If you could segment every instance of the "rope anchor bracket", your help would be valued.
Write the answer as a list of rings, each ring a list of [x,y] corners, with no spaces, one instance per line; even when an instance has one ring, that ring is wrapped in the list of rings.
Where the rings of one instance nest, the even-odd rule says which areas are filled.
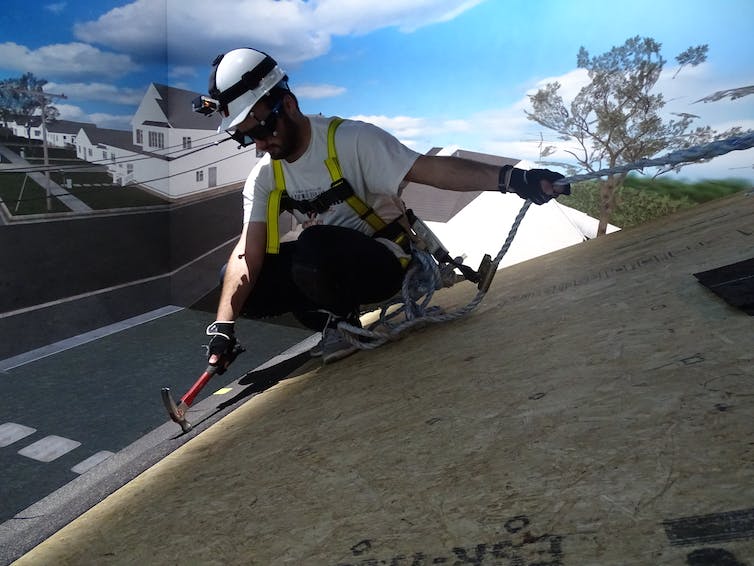
[[[493,264],[490,254],[485,254],[478,269],[479,279],[477,286],[478,290],[484,293],[488,291],[492,281],[496,272],[496,265]]]

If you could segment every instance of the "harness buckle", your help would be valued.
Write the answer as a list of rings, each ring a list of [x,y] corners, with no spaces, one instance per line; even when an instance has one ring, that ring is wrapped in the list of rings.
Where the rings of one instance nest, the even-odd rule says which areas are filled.
[[[307,202],[312,212],[316,214],[322,214],[328,210],[332,205],[336,204],[343,201],[333,201],[327,198],[322,198],[325,194],[324,192],[315,198],[308,201]]]

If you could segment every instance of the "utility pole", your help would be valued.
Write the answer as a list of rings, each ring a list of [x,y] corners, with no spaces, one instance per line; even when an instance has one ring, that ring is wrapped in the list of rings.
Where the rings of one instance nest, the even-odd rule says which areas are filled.
[[[46,126],[47,120],[47,102],[48,98],[57,98],[66,99],[67,97],[63,94],[54,94],[41,91],[22,89],[11,89],[18,93],[25,94],[37,97],[41,100],[42,133],[43,141],[43,153],[44,169],[46,181],[46,203],[47,211],[51,213],[52,207],[48,151],[47,130]]]

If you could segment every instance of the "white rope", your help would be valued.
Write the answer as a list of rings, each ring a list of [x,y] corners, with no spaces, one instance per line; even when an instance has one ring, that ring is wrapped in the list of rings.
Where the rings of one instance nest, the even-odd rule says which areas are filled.
[[[487,291],[479,290],[474,298],[466,305],[453,311],[447,312],[439,306],[427,307],[435,290],[444,287],[438,264],[428,252],[418,250],[413,252],[413,258],[403,282],[401,294],[381,306],[381,314],[379,320],[366,329],[357,327],[346,322],[340,322],[337,326],[347,341],[361,349],[374,349],[389,341],[397,340],[408,331],[428,324],[446,322],[458,319],[473,311],[481,302]],[[517,215],[502,247],[489,268],[494,272],[511,245],[520,225],[531,203],[530,199],[526,200]],[[405,320],[397,325],[388,321],[392,318],[404,313]],[[388,313],[389,309],[396,305],[401,305],[396,311]]]
[[[635,170],[639,170],[649,167],[656,167],[668,165],[672,166],[709,159],[737,150],[745,150],[754,147],[754,130],[744,134],[672,152],[657,158],[647,158],[638,160],[632,163],[604,169],[598,171],[567,177],[554,182],[557,184],[568,184]]]
[[[475,309],[486,295],[486,290],[480,290],[468,304],[451,312],[445,312],[440,306],[428,307],[434,291],[444,287],[439,265],[428,252],[416,250],[404,280],[401,294],[381,306],[381,312],[379,320],[365,329],[343,322],[338,323],[338,329],[349,342],[361,349],[374,349],[390,341],[396,340],[410,330],[428,324],[452,321],[461,318]],[[649,167],[687,163],[720,156],[735,150],[743,150],[754,147],[754,131],[745,134],[669,153],[662,157],[651,159],[642,159],[632,163],[585,174],[567,177],[554,183],[559,184],[572,183]],[[501,260],[507,252],[532,201],[526,200],[517,215],[505,241],[490,267],[494,274]],[[405,320],[397,325],[389,320],[404,314]],[[397,305],[401,305],[391,313],[387,311]]]

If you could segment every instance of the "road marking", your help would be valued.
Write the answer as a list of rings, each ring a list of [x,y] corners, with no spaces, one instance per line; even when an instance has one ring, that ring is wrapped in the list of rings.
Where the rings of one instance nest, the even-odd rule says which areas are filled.
[[[76,441],[55,435],[50,435],[18,451],[18,454],[42,462],[48,463],[79,447],[81,443]]]
[[[29,363],[51,356],[67,350],[131,328],[183,310],[184,308],[170,305],[165,307],[145,313],[66,339],[0,361],[0,369],[8,375],[8,371]],[[4,317],[6,313],[0,316],[0,319]],[[76,297],[83,297],[83,294]]]
[[[96,466],[113,455],[113,453],[109,451],[100,451],[70,469],[76,474],[82,474],[87,471]]]
[[[41,462],[48,463],[81,446],[81,442],[58,436],[50,435],[17,451],[18,454]],[[37,432],[35,428],[11,422],[0,424],[0,448],[8,446]],[[100,451],[72,467],[71,471],[81,475],[115,454],[109,451]]]
[[[213,395],[223,395],[228,393],[233,390],[232,389],[232,388],[225,387],[227,388],[222,388],[214,392]]]
[[[15,423],[8,422],[0,425],[0,447],[5,447],[36,432],[36,429]]]

